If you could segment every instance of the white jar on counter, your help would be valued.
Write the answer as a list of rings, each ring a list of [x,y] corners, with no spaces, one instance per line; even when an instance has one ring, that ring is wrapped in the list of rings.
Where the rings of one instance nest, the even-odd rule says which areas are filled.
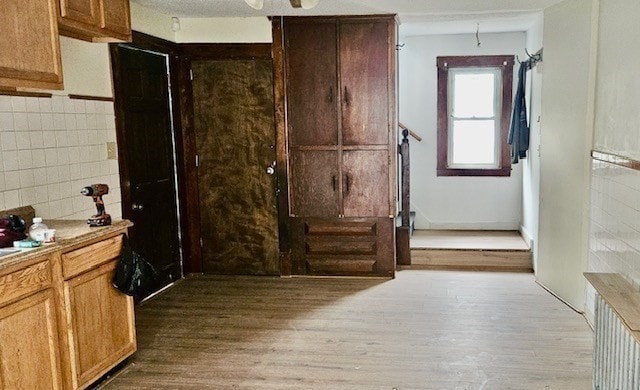
[[[41,241],[39,242],[45,241],[45,234],[49,227],[42,222],[42,218],[38,217],[33,217],[33,223],[29,229],[29,236],[32,240],[37,241]]]

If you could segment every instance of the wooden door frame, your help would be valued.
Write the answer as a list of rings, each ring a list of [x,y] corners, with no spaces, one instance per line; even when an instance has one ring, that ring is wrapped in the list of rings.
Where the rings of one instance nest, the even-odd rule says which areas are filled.
[[[181,60],[178,54],[178,44],[135,31],[132,31],[132,43],[123,44],[128,47],[152,52],[162,55],[167,55],[169,60],[169,78],[172,118],[172,123],[175,153],[175,163],[177,179],[178,221],[181,237],[179,250],[182,260],[182,271],[183,275],[202,272],[199,238],[199,224],[194,227],[190,221],[189,214],[193,212],[193,208],[199,212],[198,203],[193,204],[186,178],[193,169],[184,158],[185,143],[189,142],[189,136],[185,131],[181,113],[180,86],[185,84],[184,75],[179,73]],[[130,180],[128,164],[126,160],[124,110],[118,99],[118,82],[121,78],[120,70],[122,62],[117,49],[122,44],[112,43],[109,47],[111,59],[113,83],[114,87],[114,102],[118,151],[118,161],[120,169],[120,181],[122,190],[122,208],[124,218],[130,216],[132,201],[128,187]]]

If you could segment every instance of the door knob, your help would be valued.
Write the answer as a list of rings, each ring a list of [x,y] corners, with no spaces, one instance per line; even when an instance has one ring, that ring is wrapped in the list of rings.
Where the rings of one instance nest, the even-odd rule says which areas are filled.
[[[273,161],[270,166],[269,165],[266,169],[266,173],[270,175],[273,175],[275,173],[276,161]]]
[[[134,203],[132,205],[132,210],[136,211],[140,211],[143,210],[144,206],[142,205],[144,204]]]

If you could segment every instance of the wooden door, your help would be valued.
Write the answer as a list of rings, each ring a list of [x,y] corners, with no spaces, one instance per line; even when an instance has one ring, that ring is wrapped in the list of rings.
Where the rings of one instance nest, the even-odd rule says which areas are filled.
[[[203,268],[206,273],[221,274],[279,274],[278,235],[276,200],[276,179],[266,172],[275,161],[275,143],[273,85],[273,68],[270,60],[202,60],[192,62],[193,80],[194,123],[199,164],[198,171],[198,184],[200,200]]]
[[[365,21],[343,22],[340,25],[339,51],[340,55],[340,79],[342,91],[342,144],[347,145],[385,145],[389,143],[389,62],[389,24],[385,21],[377,22]]]
[[[119,44],[115,52],[114,67],[114,83],[116,103],[116,115],[122,123],[119,130],[118,141],[124,217],[133,221],[134,225],[130,230],[130,245],[155,267],[159,274],[158,289],[180,278],[182,274],[180,253],[176,195],[176,180],[174,164],[174,147],[173,143],[166,56],[133,49]]]
[[[293,214],[297,216],[314,217],[337,217],[341,213],[340,202],[340,175],[338,167],[338,152],[322,150],[299,150],[292,152],[291,165],[291,182],[292,202],[291,209]]]
[[[343,152],[342,174],[343,178],[343,212],[345,217],[389,217],[389,165],[388,150],[382,150],[352,150]]]
[[[292,22],[287,25],[286,32],[287,67],[288,120],[290,146],[306,145],[338,145],[338,87],[336,70],[337,62],[337,33],[335,21],[323,22],[300,23]]]
[[[2,342],[0,350],[0,389],[62,389],[56,315],[52,290],[49,289],[19,301],[13,304],[0,308],[0,338]]]
[[[70,335],[72,347],[71,362],[73,368],[75,386],[81,387],[96,380],[108,369],[136,350],[136,342],[133,303],[132,298],[114,289],[111,282],[118,261],[113,261],[93,270],[80,275],[64,283],[65,302],[69,304],[66,315],[69,320],[72,331]]]

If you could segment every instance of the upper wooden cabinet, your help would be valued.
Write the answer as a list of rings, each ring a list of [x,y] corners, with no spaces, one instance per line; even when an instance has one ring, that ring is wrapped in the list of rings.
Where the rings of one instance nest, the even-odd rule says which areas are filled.
[[[395,159],[396,149],[392,121],[394,109],[394,22],[390,17],[351,17],[319,18],[284,18],[286,103],[287,123],[289,139],[290,195],[290,215],[302,217],[388,217],[393,209],[390,194],[390,162]]]
[[[21,88],[63,89],[63,84],[60,50],[56,20],[57,9],[56,0],[1,0],[0,5],[0,57],[0,87]]]
[[[59,0],[60,10],[58,21],[61,34],[75,38],[95,42],[131,41],[131,24],[130,17],[129,0]]]
[[[339,50],[340,56],[340,80],[342,88],[342,141],[344,145],[385,145],[389,143],[390,125],[389,121],[390,113],[389,101],[390,87],[389,47],[394,47],[390,44],[389,21],[341,21],[340,28]]]
[[[309,23],[292,22],[287,25],[286,36],[287,68],[288,122],[291,145],[338,145],[338,79],[336,69],[338,59],[336,47],[337,39],[337,24],[334,20]]]

